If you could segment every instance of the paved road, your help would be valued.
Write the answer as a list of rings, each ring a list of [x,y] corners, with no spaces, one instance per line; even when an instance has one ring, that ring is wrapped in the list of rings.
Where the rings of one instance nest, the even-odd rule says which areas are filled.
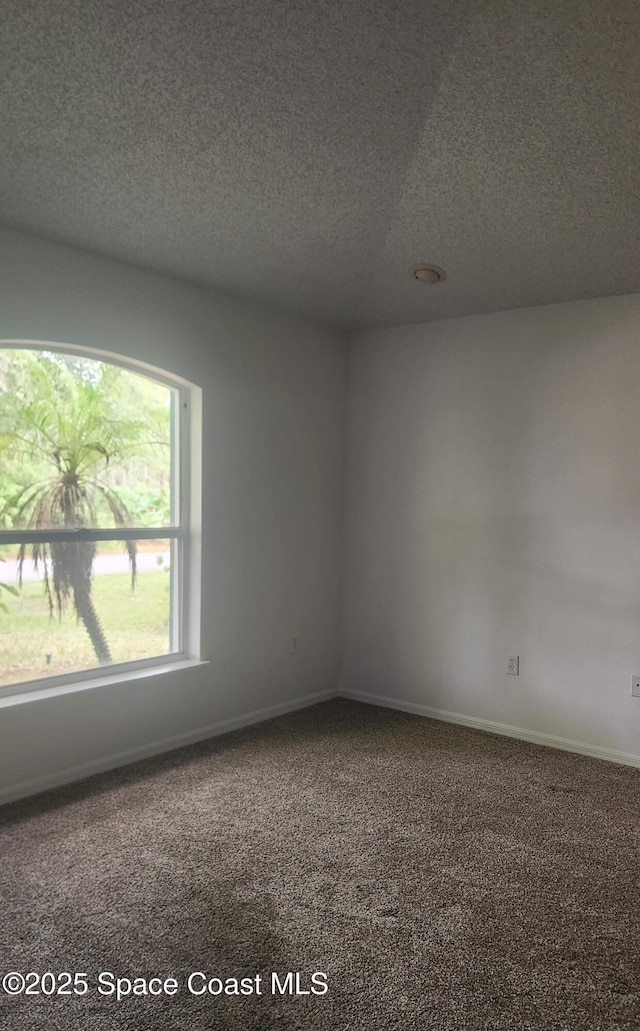
[[[94,562],[94,574],[129,572],[128,556],[124,553],[98,555]],[[158,555],[162,558],[166,569],[170,564],[170,552],[139,552],[137,556],[137,571],[157,570],[161,568],[158,562]],[[8,583],[17,583],[18,578],[16,560],[7,560],[0,564],[0,579]],[[31,559],[25,559],[23,570],[23,581],[42,579],[42,567],[35,573]]]

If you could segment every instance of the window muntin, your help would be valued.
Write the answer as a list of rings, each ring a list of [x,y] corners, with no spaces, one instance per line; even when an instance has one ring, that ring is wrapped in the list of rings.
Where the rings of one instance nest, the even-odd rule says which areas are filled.
[[[85,352],[0,346],[0,509],[0,581],[17,583],[21,564],[23,585],[19,597],[3,594],[9,612],[0,612],[0,685],[42,683],[41,678],[81,679],[83,672],[100,667],[108,673],[149,664],[163,657],[183,657],[182,633],[187,520],[185,484],[188,394],[185,389]],[[6,447],[11,433],[22,438],[17,448]]]

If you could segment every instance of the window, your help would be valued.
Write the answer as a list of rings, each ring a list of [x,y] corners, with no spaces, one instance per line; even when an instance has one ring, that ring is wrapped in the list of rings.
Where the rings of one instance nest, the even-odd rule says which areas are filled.
[[[90,669],[106,673],[126,672],[194,655],[185,638],[186,577],[189,561],[189,472],[190,402],[193,388],[162,373],[118,358],[76,348],[0,342],[0,694],[21,685],[21,689],[84,679]]]

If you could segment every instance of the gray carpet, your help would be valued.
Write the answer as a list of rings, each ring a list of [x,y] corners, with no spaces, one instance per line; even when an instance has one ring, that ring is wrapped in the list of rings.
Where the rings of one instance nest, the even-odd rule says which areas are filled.
[[[307,1029],[342,1031],[520,1029],[634,1029],[640,1028],[640,774],[633,769],[340,699],[3,808],[0,841],[2,884],[2,937],[0,971],[87,972],[89,992],[82,996],[0,996],[2,1028],[78,1031],[165,1031]],[[99,971],[123,977],[176,976],[178,995],[114,999],[97,991]],[[260,995],[190,996],[185,983],[193,970],[224,978],[259,978]],[[312,972],[326,972],[328,993],[272,995],[272,973],[300,972],[300,988],[310,991]]]

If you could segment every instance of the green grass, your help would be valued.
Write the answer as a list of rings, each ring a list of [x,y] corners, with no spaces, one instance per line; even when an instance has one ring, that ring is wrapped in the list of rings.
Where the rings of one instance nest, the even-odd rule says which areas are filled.
[[[41,581],[24,582],[19,597],[4,595],[9,610],[8,614],[0,612],[0,685],[68,672],[97,667],[97,661],[84,626],[77,619],[71,605],[58,621],[57,613],[51,620]],[[135,591],[131,591],[130,576],[126,573],[102,574],[93,578],[93,599],[115,662],[125,662],[166,653],[169,647],[169,573],[160,571],[138,573]]]

